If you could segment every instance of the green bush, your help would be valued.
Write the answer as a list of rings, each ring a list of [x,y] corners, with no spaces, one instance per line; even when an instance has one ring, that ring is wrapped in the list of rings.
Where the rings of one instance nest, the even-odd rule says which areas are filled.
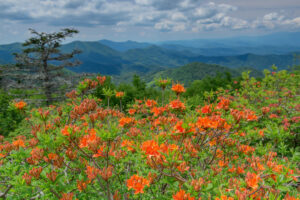
[[[24,115],[18,110],[12,106],[10,102],[11,102],[12,98],[6,93],[2,90],[0,90],[0,135],[6,136],[17,127],[20,122],[24,119]]]

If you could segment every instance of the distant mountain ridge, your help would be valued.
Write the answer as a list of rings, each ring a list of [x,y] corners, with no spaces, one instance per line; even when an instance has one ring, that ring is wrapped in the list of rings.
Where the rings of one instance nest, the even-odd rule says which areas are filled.
[[[296,64],[300,64],[300,61],[294,59],[293,53],[272,54],[260,55],[252,53],[247,53],[237,54],[241,52],[247,52],[247,48],[237,47],[237,50],[232,47],[216,48],[197,48],[185,46],[181,46],[184,42],[156,44],[146,43],[141,43],[132,41],[120,42],[114,42],[106,40],[92,42],[76,41],[66,44],[61,47],[63,52],[69,52],[73,49],[79,49],[83,52],[75,57],[83,63],[79,67],[71,69],[76,72],[82,72],[99,73],[109,75],[116,75],[121,76],[125,74],[134,74],[132,73],[142,74],[151,73],[171,68],[176,68],[194,62],[200,62],[210,64],[215,64],[225,66],[230,68],[247,67],[253,68],[257,70],[261,70],[269,67],[274,64],[283,69]],[[0,64],[12,63],[14,60],[12,53],[16,52],[20,52],[22,47],[20,43],[15,43],[6,45],[0,45]],[[252,47],[248,50],[255,51],[260,48],[263,50],[264,46]],[[300,53],[300,45],[298,49],[289,49]],[[295,33],[291,36],[296,37],[299,33]],[[221,39],[214,41],[219,44]],[[283,39],[288,43],[290,39]],[[244,38],[238,38],[240,42]],[[238,42],[232,44],[237,46]],[[213,40],[206,40],[208,41],[213,42]],[[272,36],[275,38],[280,36]],[[299,43],[299,42],[295,42],[295,45]],[[230,42],[230,39],[225,40]],[[229,55],[222,55],[227,53]]]
[[[277,46],[300,47],[300,32],[278,32],[272,34],[257,36],[243,36],[223,38],[205,39],[180,40],[166,41],[159,42],[156,44],[166,44],[181,45],[186,47],[201,48],[220,48],[247,47],[270,46],[279,47]]]
[[[210,56],[226,56],[246,54],[249,53],[262,55],[273,54],[287,54],[293,52],[300,51],[300,32],[280,32],[271,34],[259,36],[244,36],[224,38],[204,39],[181,40],[167,41],[158,42],[150,43],[130,41],[120,42],[116,42],[108,40],[100,40],[99,42],[116,50],[124,52],[131,49],[142,48],[146,48],[152,45],[155,45],[166,49],[178,51],[188,51],[195,54],[199,55]]]
[[[142,48],[146,48],[153,45],[154,44],[148,43],[143,43],[129,40],[124,42],[116,42],[109,40],[100,40],[99,42],[115,50],[123,52],[131,49]]]

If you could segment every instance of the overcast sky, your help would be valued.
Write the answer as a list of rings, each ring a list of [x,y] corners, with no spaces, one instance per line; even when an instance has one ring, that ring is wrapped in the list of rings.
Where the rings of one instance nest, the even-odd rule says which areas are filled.
[[[0,44],[4,44],[14,42],[21,42],[30,36],[28,28],[33,28],[39,31],[51,32],[60,30],[61,28],[72,27],[77,29],[81,32],[73,38],[76,40],[87,40],[91,41],[103,39],[108,39],[118,41],[132,40],[141,41],[151,41],[174,40],[214,37],[226,37],[242,35],[257,35],[275,32],[296,31],[300,31],[300,0],[217,0],[213,1],[201,0],[0,0]]]

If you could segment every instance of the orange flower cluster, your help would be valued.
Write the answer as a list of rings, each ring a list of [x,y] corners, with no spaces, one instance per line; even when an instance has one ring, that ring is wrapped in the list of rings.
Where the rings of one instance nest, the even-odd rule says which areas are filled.
[[[215,200],[234,200],[234,198],[230,197],[225,196],[227,195],[222,195],[221,198],[216,197]]]
[[[10,140],[0,136],[0,161],[1,175],[7,180],[13,180],[14,176],[26,183],[15,187],[26,194],[25,199],[31,194],[42,194],[35,186],[43,184],[42,190],[44,197],[67,200],[91,197],[99,190],[109,200],[136,199],[138,194],[143,199],[153,198],[158,199],[189,200],[203,199],[226,200],[267,199],[271,196],[286,200],[297,200],[297,188],[291,187],[297,183],[300,172],[295,161],[278,144],[278,135],[268,134],[268,124],[272,123],[273,128],[286,131],[279,136],[288,136],[293,139],[297,130],[299,103],[292,101],[297,94],[295,88],[283,88],[280,81],[270,97],[263,91],[247,93],[246,89],[259,88],[245,85],[245,81],[241,81],[242,90],[218,91],[218,100],[208,99],[209,104],[198,106],[196,111],[192,111],[178,98],[165,103],[161,108],[156,101],[151,99],[137,100],[126,114],[113,108],[106,108],[95,99],[85,99],[75,98],[60,107],[53,106],[32,111],[32,116],[26,120],[32,123],[31,136],[20,136]],[[11,163],[17,163],[24,160],[27,162],[18,174],[10,174]],[[257,143],[261,138],[266,145],[272,147],[272,152],[265,152]],[[178,83],[171,88],[178,96],[186,90]],[[104,82],[105,78],[99,77],[94,81],[86,81],[90,86]],[[7,197],[17,198],[20,193],[16,190],[10,190]],[[263,80],[258,86],[266,87]],[[287,148],[294,144],[286,142]],[[58,184],[63,187],[51,187]],[[123,94],[116,94],[120,99]],[[69,94],[74,97],[78,94]],[[4,191],[7,186],[3,184]]]
[[[175,162],[169,163],[166,158],[166,156],[171,155],[174,161],[178,159],[179,161],[181,156],[179,151],[179,147],[175,144],[164,144],[158,145],[157,141],[151,140],[149,140],[142,143],[141,150],[146,154],[147,160],[147,164],[153,168],[157,168],[159,164],[160,165],[163,166],[164,164],[170,168],[174,167],[183,172],[184,171],[188,170],[188,165],[187,167],[185,162],[184,162],[180,164]]]
[[[37,179],[39,179],[41,173],[43,169],[42,167],[37,167],[39,168],[32,168],[29,172],[29,174]]]
[[[176,85],[172,85],[172,91],[174,91],[178,97],[179,94],[180,96],[180,94],[185,92],[186,91],[183,85],[179,84],[174,84]]]
[[[103,85],[106,79],[106,76],[97,76],[97,79],[100,85]]]
[[[126,147],[128,151],[133,151],[131,152],[135,151],[134,146],[134,142],[129,140],[123,140],[122,144],[121,145],[122,147]]]
[[[145,186],[148,186],[148,188],[150,184],[149,180],[146,179],[142,177],[137,175],[133,175],[132,177],[131,175],[131,178],[127,180],[127,184],[128,190],[133,189],[135,191],[134,194],[144,193],[143,189],[144,189]]]
[[[258,184],[260,180],[259,174],[258,176],[257,174],[248,172],[246,176],[245,180],[247,184],[247,186],[253,189],[257,189],[258,188]]]
[[[143,142],[141,149],[141,150],[145,152],[146,155],[151,156],[155,156],[159,155],[159,152],[158,152],[160,148],[159,147],[158,143],[157,142],[153,140],[151,140]]]
[[[51,172],[46,174],[47,177],[50,181],[55,182],[56,179],[58,175],[59,174],[55,171],[51,171]]]
[[[79,106],[75,106],[73,110],[70,113],[70,115],[72,119],[76,119],[79,118],[85,114],[95,110],[97,108],[97,104],[95,100],[93,99],[84,99],[80,104]]]
[[[125,94],[126,93],[119,91],[121,92],[116,92],[116,97],[118,98],[122,98]]]
[[[13,146],[17,148],[18,150],[19,147],[23,147],[24,148],[25,147],[24,140],[23,141],[20,137],[18,140],[13,141]]]
[[[187,193],[183,190],[178,191],[176,194],[173,195],[173,200],[195,200],[195,198],[190,196],[191,195]]]
[[[175,110],[177,110],[182,111],[186,109],[185,104],[184,106],[184,102],[183,104],[179,99],[175,99],[177,100],[174,100],[169,103],[169,107]]]
[[[84,191],[87,187],[87,185],[89,182],[90,181],[77,180],[77,187],[80,192]]]
[[[154,100],[150,100],[148,99],[145,103],[146,107],[150,107],[151,108],[157,105],[157,102]]]
[[[30,174],[25,173],[22,178],[24,179],[27,185],[31,185],[32,176],[28,175]]]
[[[130,117],[122,117],[119,121],[119,125],[122,127],[133,125],[135,123],[135,119]]]
[[[63,195],[62,193],[62,198],[59,199],[61,200],[73,200],[73,198],[74,194],[72,193],[64,193]]]
[[[109,167],[105,167],[101,170],[99,170],[99,172],[100,176],[104,179],[103,180],[107,181],[112,175],[112,172],[114,168],[112,167],[114,166],[107,166]]]
[[[197,123],[196,122],[197,128],[199,128],[201,130],[210,129],[208,128],[215,129],[221,129],[228,130],[232,127],[226,122],[226,120],[217,115],[209,117],[199,117]]]
[[[27,105],[26,102],[22,101],[18,101],[20,102],[16,102],[14,105],[17,109],[21,110]]]
[[[220,101],[218,104],[217,103],[216,109],[221,109],[228,110],[229,109],[230,101],[229,99],[221,97],[220,99],[219,97]]]
[[[65,126],[61,131],[61,133],[65,136],[69,136],[71,132],[73,134],[76,132],[80,130],[80,128],[75,125],[65,125]]]
[[[87,167],[86,172],[87,176],[90,181],[96,178],[100,171],[100,170],[95,167],[91,166],[87,166],[86,169]]]
[[[83,148],[88,147],[90,150],[95,151],[97,150],[100,140],[100,139],[96,134],[96,133],[95,129],[91,129],[90,131],[89,129],[89,133],[88,135],[84,135],[80,140],[79,145],[80,148]]]
[[[204,114],[208,114],[212,112],[211,107],[213,106],[209,105],[206,105],[201,108],[201,112]]]

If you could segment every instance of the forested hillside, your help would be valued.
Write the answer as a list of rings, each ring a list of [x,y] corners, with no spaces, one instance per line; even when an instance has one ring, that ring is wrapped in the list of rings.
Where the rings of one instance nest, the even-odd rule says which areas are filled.
[[[178,81],[185,84],[187,86],[189,86],[193,81],[202,79],[209,76],[214,77],[218,74],[222,74],[229,73],[232,77],[236,77],[240,76],[243,71],[251,71],[251,75],[257,77],[262,77],[263,75],[264,74],[260,71],[252,68],[231,68],[225,67],[218,65],[195,62],[180,67],[169,69],[168,69],[151,74],[147,74],[141,77],[147,82],[151,82],[150,83],[157,79],[161,77],[164,78],[169,78],[173,80],[174,81]]]
[[[75,57],[83,63],[79,67],[71,69],[77,72],[87,72],[100,73],[108,75],[120,75],[126,73],[135,73],[142,74],[168,68],[178,67],[193,62],[199,62],[211,64],[217,64],[231,68],[248,67],[260,70],[265,68],[269,68],[274,64],[280,69],[285,69],[289,66],[298,65],[300,61],[294,58],[294,53],[279,55],[264,55],[248,54],[232,56],[205,56],[193,53],[187,50],[169,49],[154,45],[143,48],[136,48],[125,51],[118,51],[113,49],[98,42],[86,42],[76,41],[63,45],[61,50],[66,51],[75,48],[80,49],[83,53]],[[17,43],[9,45],[0,45],[0,64],[10,63],[14,61],[12,53],[16,52],[20,52],[21,45]]]

